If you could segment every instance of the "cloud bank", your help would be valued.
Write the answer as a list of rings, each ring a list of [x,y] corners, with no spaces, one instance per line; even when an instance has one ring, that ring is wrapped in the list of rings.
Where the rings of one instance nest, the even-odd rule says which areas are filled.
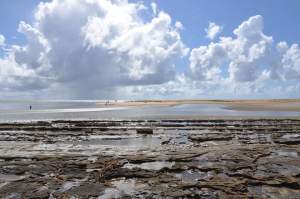
[[[248,20],[241,23],[233,32],[234,37],[220,37],[218,42],[212,42],[206,46],[201,46],[192,50],[189,58],[190,62],[189,71],[189,77],[196,81],[209,82],[213,82],[222,86],[225,84],[229,84],[232,86],[238,86],[242,87],[246,85],[257,88],[267,81],[275,81],[285,83],[289,81],[295,80],[299,81],[300,73],[300,64],[299,60],[300,56],[299,46],[293,43],[290,47],[286,42],[275,43],[272,36],[267,36],[263,31],[264,24],[262,16],[258,15],[249,18]]]
[[[266,35],[263,31],[264,26],[263,17],[259,15],[251,17],[239,25],[233,32],[231,37],[219,37],[223,27],[211,22],[206,30],[207,37],[211,39],[211,43],[189,50],[181,39],[181,32],[184,26],[181,22],[173,21],[170,15],[158,9],[157,5],[153,3],[147,6],[142,3],[131,3],[125,0],[81,0],[77,1],[61,0],[53,0],[49,2],[39,4],[34,14],[34,21],[30,24],[21,20],[17,31],[26,36],[27,42],[24,46],[6,44],[4,36],[0,34],[0,92],[9,97],[11,92],[22,97],[26,94],[46,95],[46,97],[87,98],[106,98],[111,97],[142,98],[187,97],[212,96],[218,98],[225,96],[245,96],[272,90],[273,93],[287,91],[291,93],[299,92],[300,66],[300,49],[298,44],[289,45],[284,41],[276,43],[272,36]],[[184,72],[177,71],[178,63],[184,59],[188,59],[188,66],[184,66]]]
[[[142,3],[130,3],[125,0],[114,1],[106,0],[83,0],[77,1],[57,0],[45,3],[40,3],[35,13],[33,25],[20,21],[18,31],[26,36],[28,43],[24,46],[13,46],[7,56],[1,59],[1,76],[10,75],[11,82],[2,79],[1,89],[12,89],[18,84],[23,85],[29,89],[33,89],[30,82],[35,82],[46,88],[56,85],[56,87],[68,87],[78,96],[104,89],[130,85],[162,84],[175,78],[176,71],[174,62],[179,58],[186,55],[188,51],[181,40],[179,30],[172,21],[170,16],[162,11],[158,12],[153,8],[153,17],[147,21],[142,18],[143,12],[149,12]],[[12,65],[8,73],[7,64]],[[43,85],[36,81],[44,81]],[[4,39],[0,39],[3,43]]]

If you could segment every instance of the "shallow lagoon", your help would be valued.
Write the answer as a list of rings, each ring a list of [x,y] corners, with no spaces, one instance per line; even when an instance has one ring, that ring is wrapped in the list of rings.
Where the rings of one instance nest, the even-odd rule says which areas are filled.
[[[180,117],[215,116],[300,116],[300,111],[246,111],[226,109],[226,106],[217,104],[190,104],[171,106],[153,106],[131,107],[101,107],[97,106],[97,101],[0,101],[0,121],[31,120],[49,120],[72,119],[76,120],[81,119],[153,119],[157,118]],[[29,105],[32,105],[33,109],[29,111]]]

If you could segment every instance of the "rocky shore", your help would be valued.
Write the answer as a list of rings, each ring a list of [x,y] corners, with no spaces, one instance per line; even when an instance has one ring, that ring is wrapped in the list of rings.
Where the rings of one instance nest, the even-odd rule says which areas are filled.
[[[236,120],[224,119],[206,120],[180,120],[92,121],[52,121],[5,123],[0,123],[0,198],[134,198],[300,198],[300,119],[250,119]]]

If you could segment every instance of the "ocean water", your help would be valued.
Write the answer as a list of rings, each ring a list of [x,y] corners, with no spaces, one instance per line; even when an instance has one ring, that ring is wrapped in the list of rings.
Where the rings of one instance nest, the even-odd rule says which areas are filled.
[[[114,120],[125,119],[145,119],[168,118],[178,118],[204,116],[300,116],[300,111],[243,111],[226,109],[225,105],[211,104],[190,104],[174,106],[155,106],[133,107],[99,107],[98,102],[104,102],[102,101],[0,101],[0,121],[19,121],[42,120],[58,120],[62,119],[71,120],[78,120],[82,119],[87,120],[116,119]],[[32,106],[32,110],[28,110],[30,105]]]

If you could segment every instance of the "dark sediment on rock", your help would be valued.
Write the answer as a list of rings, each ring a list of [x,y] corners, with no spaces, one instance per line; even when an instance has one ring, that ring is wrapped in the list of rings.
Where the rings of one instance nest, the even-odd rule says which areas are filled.
[[[300,120],[295,119],[261,120],[252,119],[250,120],[157,120],[145,121],[141,120],[131,121],[63,121],[20,123],[0,123],[0,198],[132,198],[282,198],[300,198]]]
[[[149,134],[147,135],[153,134],[153,129],[149,128],[143,128],[135,130],[137,131],[137,134]]]

